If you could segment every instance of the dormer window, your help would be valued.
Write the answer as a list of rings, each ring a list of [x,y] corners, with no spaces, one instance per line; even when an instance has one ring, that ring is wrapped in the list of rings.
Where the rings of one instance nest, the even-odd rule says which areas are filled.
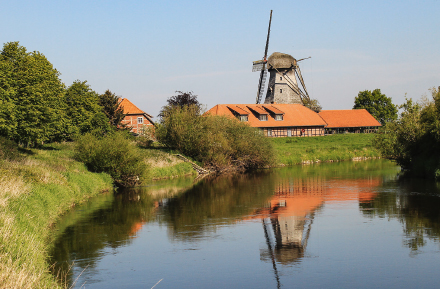
[[[268,120],[268,116],[265,114],[261,114],[263,115],[259,115],[259,120],[262,121],[267,121]]]
[[[239,118],[240,121],[244,122],[248,121],[248,116],[246,115],[240,115]]]
[[[275,120],[280,121],[284,120],[283,119],[283,115],[279,114],[276,114],[275,116]]]

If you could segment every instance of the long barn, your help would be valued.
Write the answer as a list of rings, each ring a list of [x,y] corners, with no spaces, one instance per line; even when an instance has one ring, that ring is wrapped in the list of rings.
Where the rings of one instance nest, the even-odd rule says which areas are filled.
[[[222,115],[248,122],[250,126],[260,128],[266,136],[273,137],[311,136],[321,136],[325,134],[326,123],[318,114],[306,107],[300,104],[218,104],[205,113],[215,115]]]
[[[249,123],[250,126],[260,128],[267,137],[297,137],[322,136],[326,134],[339,133],[366,133],[376,131],[381,125],[369,112],[364,109],[346,110],[323,110],[319,114],[308,108],[300,104],[218,104],[206,112],[206,114],[217,115],[221,115],[237,119],[241,121]]]

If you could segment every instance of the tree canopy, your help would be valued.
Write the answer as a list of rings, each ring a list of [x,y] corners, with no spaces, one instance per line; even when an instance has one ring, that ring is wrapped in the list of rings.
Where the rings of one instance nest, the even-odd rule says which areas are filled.
[[[100,134],[104,134],[110,130],[109,120],[104,113],[99,101],[99,95],[94,91],[90,87],[87,83],[87,81],[82,81],[76,80],[66,91],[64,96],[65,110],[68,121],[67,126],[68,135],[75,136],[84,134],[90,132],[98,132]]]
[[[63,116],[62,102],[62,98],[64,91],[64,86],[59,77],[60,73],[56,70],[43,54],[36,52],[27,52],[26,48],[22,46],[17,42],[4,43],[0,56],[0,134],[28,146],[33,146],[39,143],[60,139],[65,131],[65,124]]]
[[[162,120],[171,110],[172,112],[173,108],[178,107],[182,108],[185,106],[194,106],[198,115],[201,111],[201,105],[197,99],[197,95],[194,95],[192,91],[186,92],[178,91],[174,91],[178,94],[167,99],[167,105],[162,107],[161,112],[160,110],[159,116]]]
[[[102,107],[103,111],[109,120],[112,127],[116,129],[126,129],[126,126],[121,123],[125,116],[123,109],[119,104],[121,98],[114,93],[113,94],[110,90],[106,90],[104,94],[99,95],[99,100]]]
[[[367,90],[359,92],[357,97],[355,99],[353,109],[365,109],[383,125],[387,122],[397,119],[397,108],[392,102],[391,98],[381,93],[380,89],[376,89],[372,91]]]
[[[411,99],[407,99],[405,103],[400,106],[402,112],[397,120],[388,122],[385,126],[381,128],[375,138],[375,145],[381,152],[384,157],[394,160],[403,167],[411,170],[414,174],[425,177],[430,176],[434,176],[440,181],[440,86],[438,89],[434,88],[431,89],[432,99],[428,100],[423,103],[416,103]]]

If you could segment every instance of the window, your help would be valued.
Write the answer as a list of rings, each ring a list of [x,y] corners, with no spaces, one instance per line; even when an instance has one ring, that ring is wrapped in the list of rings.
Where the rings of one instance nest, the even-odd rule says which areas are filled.
[[[240,115],[239,118],[239,120],[245,122],[243,121],[248,121],[248,116],[246,115]]]
[[[269,128],[267,130],[267,136],[272,136],[272,130],[273,129]]]
[[[280,80],[281,82],[282,78],[280,75]]]
[[[143,124],[143,117],[138,117],[137,120],[138,124]]]
[[[268,116],[265,114],[261,114],[263,115],[259,115],[259,120],[262,121],[267,121],[268,120]]]
[[[282,89],[280,89],[280,93],[282,93]]]
[[[279,114],[276,114],[275,116],[275,120],[280,121],[284,120],[283,119],[283,115]]]

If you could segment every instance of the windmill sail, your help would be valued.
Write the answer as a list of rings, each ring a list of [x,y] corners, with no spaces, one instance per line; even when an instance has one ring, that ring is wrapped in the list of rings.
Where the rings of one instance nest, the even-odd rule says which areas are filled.
[[[267,58],[267,54],[269,42],[270,31],[272,15],[272,9],[270,13],[270,18],[268,30],[267,39],[265,49],[264,57],[260,64],[258,64],[257,63],[258,70],[252,70],[255,71],[259,71],[258,67],[259,69],[261,66],[261,71],[259,81],[256,103],[259,104],[261,101],[262,96],[264,92],[264,87],[267,74],[266,67]],[[255,61],[253,66],[254,68],[255,66]]]

